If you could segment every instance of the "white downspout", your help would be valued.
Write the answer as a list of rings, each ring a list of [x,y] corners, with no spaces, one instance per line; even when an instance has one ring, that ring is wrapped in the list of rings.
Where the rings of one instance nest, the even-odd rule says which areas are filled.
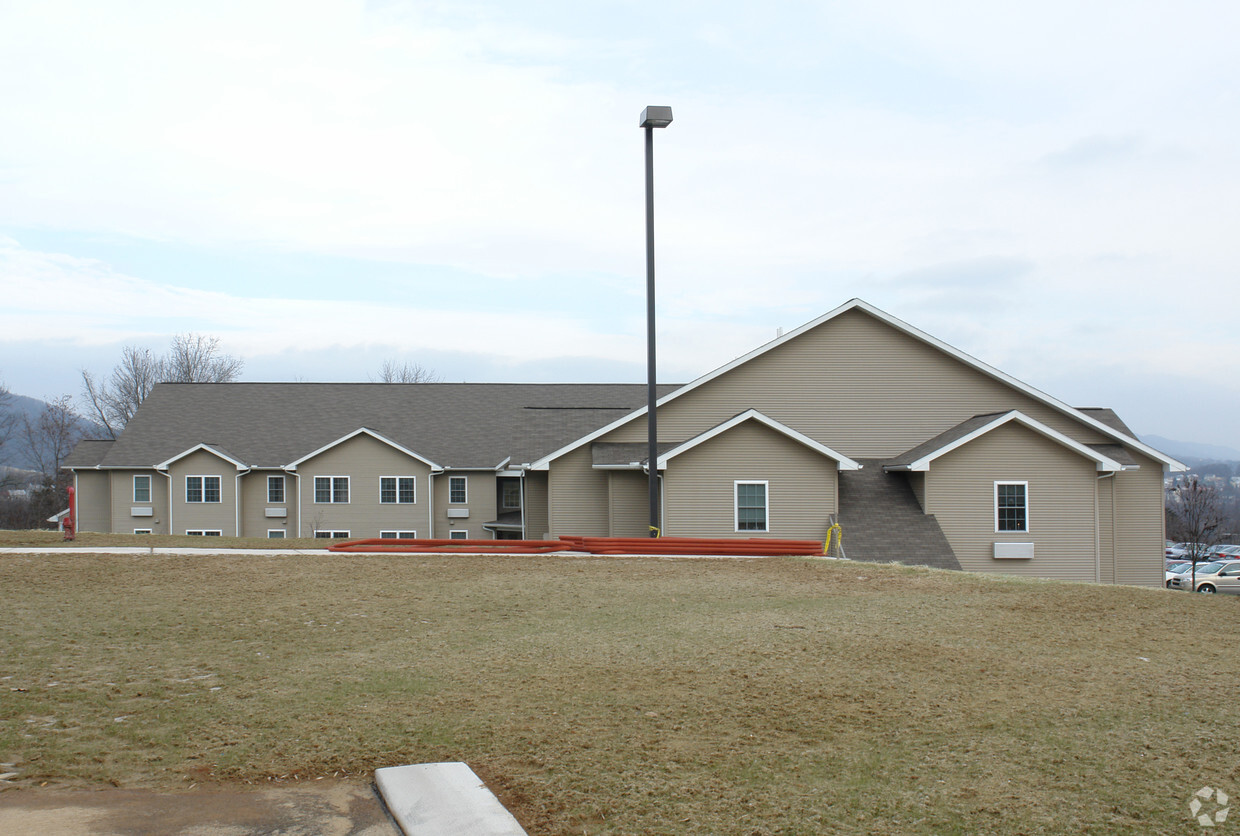
[[[428,512],[428,525],[427,530],[429,535],[428,539],[434,539],[435,534],[434,525],[434,478],[436,474],[432,471],[428,471],[427,481],[428,483],[428,498],[427,502]]]
[[[1101,546],[1100,513],[1098,494],[1099,483],[1106,478],[1115,476],[1115,472],[1111,471],[1096,478],[1095,497],[1095,582],[1101,583]],[[1114,555],[1114,501],[1112,501],[1112,555]],[[1114,500],[1115,486],[1113,481],[1111,487],[1112,500]],[[1112,570],[1112,583],[1114,579],[1114,564]]]
[[[163,473],[166,477],[168,481],[168,490],[167,494],[168,506],[167,518],[168,522],[168,532],[170,536],[175,533],[173,526],[173,508],[174,504],[173,485],[173,478],[170,470],[165,470]]]
[[[234,519],[235,537],[242,537],[240,524],[241,520],[241,480],[242,476],[247,475],[253,470],[248,468],[244,473],[239,470],[235,478],[235,498]]]
[[[301,519],[302,500],[300,482],[300,473],[292,470],[292,474],[295,480],[296,508],[296,536],[299,540],[302,536]]]

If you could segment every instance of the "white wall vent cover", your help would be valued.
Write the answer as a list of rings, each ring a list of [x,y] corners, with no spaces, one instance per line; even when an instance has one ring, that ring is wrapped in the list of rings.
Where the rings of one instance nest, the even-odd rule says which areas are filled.
[[[131,516],[138,517],[153,517],[153,507],[143,507],[135,506],[131,508]]]
[[[265,510],[265,516],[268,518],[282,518],[287,517],[287,509],[282,507],[267,507]]]
[[[994,542],[994,559],[1032,559],[1034,556],[1034,543],[1004,542]]]
[[[451,508],[447,510],[447,517],[450,519],[462,519],[470,517],[468,508]]]

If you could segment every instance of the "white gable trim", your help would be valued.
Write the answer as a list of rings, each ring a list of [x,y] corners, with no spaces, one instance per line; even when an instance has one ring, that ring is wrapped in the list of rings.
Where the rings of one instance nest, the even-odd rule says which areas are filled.
[[[928,471],[932,461],[969,443],[999,427],[1012,422],[1018,423],[1095,462],[1096,471],[1116,472],[1125,469],[1120,463],[1017,411],[1013,410],[1000,416],[969,433],[927,454],[905,466],[892,466],[888,470]]]
[[[284,469],[294,472],[298,466],[308,460],[320,454],[360,435],[364,434],[405,454],[427,465],[434,471],[443,471],[440,466],[380,434],[366,428],[362,427],[286,465]]]
[[[860,470],[862,465],[797,431],[753,409],[749,409],[744,412],[683,443],[659,456],[656,463],[660,470],[665,469],[670,459],[720,435],[747,421],[756,421],[781,434],[837,462],[839,470]]]
[[[938,349],[968,366],[1013,388],[1125,445],[1129,446],[1158,461],[1169,471],[1188,471],[1186,465],[1099,421],[1059,400],[1028,385],[855,297],[833,310],[771,341],[664,396],[655,403],[657,408],[725,374],[735,368],[849,311],[859,309],[913,338]],[[550,462],[646,414],[648,407],[643,407],[530,464],[530,470],[549,470]]]
[[[165,470],[172,464],[188,456],[200,451],[206,451],[234,465],[238,471],[249,470],[248,465],[236,459],[205,443],[201,443],[153,467],[157,470]]]

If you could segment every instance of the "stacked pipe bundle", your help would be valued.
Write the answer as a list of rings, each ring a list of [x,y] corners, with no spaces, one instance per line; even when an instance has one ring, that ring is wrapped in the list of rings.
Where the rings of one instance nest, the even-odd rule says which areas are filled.
[[[398,539],[366,539],[331,544],[329,550],[335,552],[459,552],[473,554],[540,554],[569,551],[600,555],[646,554],[656,555],[765,556],[810,556],[823,554],[823,543],[816,541],[757,538],[744,539],[668,537],[652,538],[590,537],[562,535],[559,540]]]

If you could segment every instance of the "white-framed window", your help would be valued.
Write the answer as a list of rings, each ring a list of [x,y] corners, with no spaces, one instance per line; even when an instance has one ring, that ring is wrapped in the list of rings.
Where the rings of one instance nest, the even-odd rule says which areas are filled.
[[[285,478],[283,475],[267,477],[267,502],[273,504],[283,504],[285,501]]]
[[[449,540],[465,540],[470,538],[467,530],[454,530],[449,531]]]
[[[412,504],[416,502],[416,479],[412,476],[381,476],[380,481],[380,504]]]
[[[186,477],[186,503],[221,503],[221,477],[217,475],[195,475]]]
[[[136,535],[148,535],[152,534],[152,529],[148,528],[142,529],[134,529],[133,533]]]
[[[521,507],[521,488],[519,480],[513,480],[502,481],[501,488],[501,506],[502,510],[519,510]]]
[[[222,536],[222,530],[186,530],[185,534],[189,536],[204,536],[208,537],[213,536]]]
[[[1028,505],[1028,481],[995,481],[995,533],[1021,533],[1029,531]]]
[[[448,501],[452,504],[466,504],[468,501],[467,477],[463,476],[449,476],[449,496]]]
[[[136,503],[151,503],[151,475],[134,475],[133,480],[133,501]]]
[[[408,531],[384,530],[380,532],[380,539],[417,539],[417,531]]]
[[[314,533],[314,539],[346,539],[350,537],[350,531],[346,530],[316,530]]]
[[[735,489],[735,531],[765,532],[769,530],[768,507],[768,481],[741,481],[734,481]]]
[[[345,504],[349,503],[350,476],[314,476],[314,504]]]
[[[285,539],[286,533],[284,529],[267,529],[267,539]]]

